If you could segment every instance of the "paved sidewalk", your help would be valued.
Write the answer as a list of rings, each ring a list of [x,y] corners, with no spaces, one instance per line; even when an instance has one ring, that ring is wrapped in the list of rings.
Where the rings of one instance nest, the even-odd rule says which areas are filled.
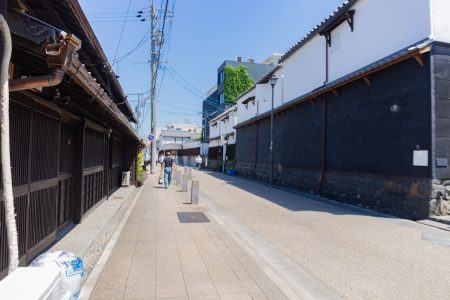
[[[96,284],[90,299],[248,299],[287,299],[284,295],[254,260],[211,218],[209,223],[180,223],[176,212],[203,211],[204,207],[184,204],[188,199],[189,193],[179,192],[179,187],[172,185],[166,190],[157,185],[155,177],[151,177],[146,183]]]

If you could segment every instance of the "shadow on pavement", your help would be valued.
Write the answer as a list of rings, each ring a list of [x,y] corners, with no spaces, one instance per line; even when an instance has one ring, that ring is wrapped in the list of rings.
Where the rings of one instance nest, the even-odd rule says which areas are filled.
[[[231,185],[265,199],[292,211],[314,211],[327,213],[337,215],[357,215],[381,218],[386,218],[399,219],[396,217],[392,216],[360,207],[345,203],[339,202],[313,195],[306,194],[296,190],[275,186],[269,186],[269,185],[257,180],[236,176],[232,176],[221,173],[208,170],[201,170],[206,174],[210,175]]]

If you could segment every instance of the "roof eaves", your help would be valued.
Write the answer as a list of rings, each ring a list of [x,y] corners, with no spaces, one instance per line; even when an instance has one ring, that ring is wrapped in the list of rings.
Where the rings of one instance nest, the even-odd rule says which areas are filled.
[[[277,71],[283,66],[281,65],[277,65],[277,66],[261,78],[256,84],[264,84],[268,82],[269,80],[273,75]]]
[[[79,0],[66,0],[69,6],[72,10],[79,23],[79,24],[86,34],[91,45],[95,50],[98,54],[101,60],[102,68],[105,66],[110,66],[107,58],[87,18],[78,1]],[[126,109],[127,117],[132,121],[136,123],[137,121],[134,114],[132,109],[122,88],[113,70],[111,68],[106,75],[116,91],[116,92],[120,98],[116,100],[118,106],[125,105]]]
[[[243,92],[239,95],[236,98],[236,102],[241,98],[247,94],[251,91],[255,89],[256,85],[257,84],[255,84],[250,87],[250,88]]]
[[[226,110],[222,113],[217,116],[209,121],[210,124],[214,122],[216,122],[223,118],[225,118],[230,112],[238,110],[237,109],[237,105],[233,105],[233,106]]]

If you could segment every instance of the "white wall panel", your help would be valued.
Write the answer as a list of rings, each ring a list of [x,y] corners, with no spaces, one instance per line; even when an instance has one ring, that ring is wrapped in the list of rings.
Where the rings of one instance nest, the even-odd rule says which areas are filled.
[[[432,38],[437,41],[445,42],[450,43],[450,0],[431,0],[431,9],[432,31]]]
[[[430,36],[431,28],[429,0],[360,0],[351,8],[356,10],[354,17],[354,29],[353,33],[346,21],[331,33],[332,43],[330,49],[329,81],[333,81],[411,45]],[[449,2],[449,0],[439,0],[436,2]]]
[[[321,36],[317,35],[285,61],[284,60],[282,69],[284,76],[280,82],[280,88],[283,87],[283,91],[284,97],[283,102],[286,102],[306,93],[323,85],[325,78],[325,38]]]
[[[254,104],[253,102],[248,103],[247,107],[243,104],[242,103],[242,102],[250,97],[254,97],[256,93],[254,88],[250,91],[240,99],[237,99],[237,116],[238,122],[243,122],[248,120],[256,116],[257,112],[256,100]]]

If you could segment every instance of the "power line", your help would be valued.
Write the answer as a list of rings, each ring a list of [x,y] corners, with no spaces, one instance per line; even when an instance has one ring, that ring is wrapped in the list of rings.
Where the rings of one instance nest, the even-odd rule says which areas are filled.
[[[150,31],[151,30],[147,31],[143,37],[134,48],[127,53],[123,55],[118,58],[116,58],[111,62],[114,64],[119,63],[142,47],[142,46],[146,44],[146,43],[150,38]]]
[[[218,100],[210,97],[206,97],[200,94],[191,88],[186,84],[179,79],[178,79],[174,73],[173,74],[169,68],[167,73],[171,79],[173,79],[175,83],[177,83],[187,91],[199,98],[203,101],[211,105],[212,106],[217,107],[221,106],[216,103],[216,101]]]
[[[138,14],[144,11],[142,10],[138,11],[129,12],[104,12],[90,13],[86,13],[87,16],[94,15],[113,15],[134,14]]]
[[[190,87],[194,90],[200,94],[203,94],[203,92],[202,92],[196,88],[196,87],[191,84],[182,76],[178,73],[172,65],[169,66],[169,67],[175,74],[176,75]]]
[[[121,41],[125,26],[126,22],[126,21],[128,17],[127,16],[123,22],[122,28],[120,33],[118,42],[115,53],[113,61],[115,61],[117,57],[117,56]],[[131,0],[129,0],[127,11],[127,15],[128,15],[131,5]]]

